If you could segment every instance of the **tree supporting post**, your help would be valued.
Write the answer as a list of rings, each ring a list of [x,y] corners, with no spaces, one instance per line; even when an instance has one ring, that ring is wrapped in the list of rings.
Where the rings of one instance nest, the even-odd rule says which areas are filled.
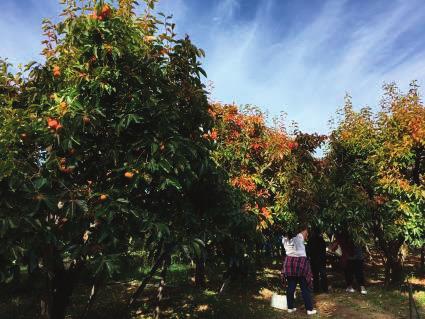
[[[81,316],[81,319],[86,319],[89,312],[94,302],[96,296],[98,292],[99,286],[99,282],[95,279],[90,292],[90,295],[83,313]]]
[[[157,300],[157,305],[155,309],[155,319],[159,319],[161,314],[161,312],[160,305],[163,298],[165,286],[166,284],[166,276],[168,269],[169,265],[171,264],[171,260],[170,256],[167,256],[163,261],[163,268],[161,272],[161,278],[158,289]]]

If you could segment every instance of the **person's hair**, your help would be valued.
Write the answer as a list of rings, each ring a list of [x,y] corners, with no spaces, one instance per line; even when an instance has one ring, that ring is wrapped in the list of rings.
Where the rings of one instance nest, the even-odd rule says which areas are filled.
[[[297,234],[297,232],[292,229],[288,229],[290,230],[286,230],[283,234],[283,236],[289,239],[290,239],[296,236]]]
[[[297,233],[299,233],[305,230],[309,230],[309,228],[308,224],[304,223],[300,224],[299,224],[298,228],[296,229],[298,229]]]
[[[309,226],[305,223],[301,223],[294,227],[290,227],[285,231],[283,235],[287,238],[290,239],[295,237],[301,232],[305,230],[308,230]]]

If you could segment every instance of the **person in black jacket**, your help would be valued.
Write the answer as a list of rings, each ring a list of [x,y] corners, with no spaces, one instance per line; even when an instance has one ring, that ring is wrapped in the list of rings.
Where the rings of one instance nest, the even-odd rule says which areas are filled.
[[[310,259],[311,266],[313,275],[313,285],[315,293],[323,292],[328,293],[328,286],[326,270],[326,243],[318,229],[313,229],[307,245],[307,255]]]
[[[345,277],[347,286],[346,291],[351,293],[355,292],[355,291],[352,285],[353,281],[353,277],[355,277],[360,288],[361,294],[366,295],[367,291],[365,287],[364,270],[363,271],[364,265],[362,247],[355,243],[352,238],[347,232],[339,232],[335,235],[336,241],[331,245],[330,249],[335,250],[339,246],[342,252],[341,260],[341,264],[344,270]]]

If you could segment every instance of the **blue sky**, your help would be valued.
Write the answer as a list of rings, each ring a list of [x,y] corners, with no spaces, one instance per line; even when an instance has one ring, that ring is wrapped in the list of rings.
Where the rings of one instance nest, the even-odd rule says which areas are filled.
[[[342,105],[344,95],[349,92],[356,107],[367,105],[377,109],[382,93],[381,88],[384,82],[397,82],[402,89],[406,89],[411,80],[416,79],[421,86],[425,83],[425,7],[422,0],[186,0],[161,0],[157,10],[173,14],[179,35],[188,33],[196,44],[207,52],[204,66],[213,85],[213,98],[218,101],[241,104],[250,103],[261,107],[273,116],[286,111],[288,119],[297,121],[301,129],[310,132],[328,133],[328,121],[338,107]],[[40,58],[41,22],[42,17],[55,17],[60,10],[57,0],[0,0],[0,56],[9,58],[10,62],[17,63]]]

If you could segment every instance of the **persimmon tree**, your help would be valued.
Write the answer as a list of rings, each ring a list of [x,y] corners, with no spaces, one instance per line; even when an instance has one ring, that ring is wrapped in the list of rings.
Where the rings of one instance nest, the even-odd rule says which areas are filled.
[[[295,138],[295,142],[298,147],[292,151],[292,159],[286,173],[289,184],[286,191],[289,199],[288,204],[289,211],[293,211],[299,222],[308,224],[312,227],[323,223],[321,216],[326,203],[325,193],[323,191],[323,183],[325,176],[323,159],[318,158],[315,154],[316,150],[321,147],[327,139],[327,136],[315,133],[309,134],[296,131]]]
[[[224,169],[229,175],[229,183],[239,190],[243,199],[246,214],[253,216],[257,221],[257,236],[252,237],[252,246],[264,241],[275,242],[277,237],[282,235],[283,231],[292,228],[300,221],[311,221],[314,216],[313,202],[305,199],[307,193],[313,196],[317,193],[313,188],[315,176],[317,159],[313,156],[314,150],[323,143],[325,137],[317,134],[313,135],[305,134],[295,130],[293,134],[288,133],[282,120],[278,119],[273,121],[273,125],[268,125],[267,116],[256,107],[248,106],[239,108],[234,105],[223,105],[219,103],[213,103],[210,112],[215,121],[214,129],[204,136],[216,141],[217,146],[213,156],[218,165]],[[254,258],[252,249],[243,252]]]
[[[188,38],[176,39],[173,26],[166,17],[153,15],[154,1],[147,1],[144,15],[134,16],[134,1],[120,1],[118,8],[102,0],[76,6],[71,0],[65,7],[62,20],[55,24],[47,20],[42,24],[45,34],[44,63],[29,63],[22,72],[12,73],[4,60],[1,64],[0,83],[0,197],[1,279],[5,282],[17,275],[20,266],[26,265],[47,283],[42,294],[42,316],[46,318],[63,318],[73,289],[81,272],[88,272],[97,283],[109,278],[119,271],[123,261],[129,258],[128,250],[141,248],[153,252],[154,262],[151,275],[161,266],[165,269],[172,251],[180,249],[194,257],[204,245],[199,235],[216,235],[215,220],[226,220],[226,212],[241,213],[231,202],[222,210],[214,209],[216,202],[209,200],[209,210],[196,201],[196,190],[203,189],[210,176],[219,175],[210,157],[211,141],[204,139],[200,130],[209,131],[212,123],[205,91],[201,78],[204,72],[198,60],[204,54]],[[231,190],[217,178],[217,189],[226,188],[231,198]],[[132,304],[145,286],[145,280],[131,300]]]
[[[335,222],[349,227],[352,234],[364,240],[375,241],[384,258],[387,282],[399,282],[402,277],[402,269],[403,255],[401,251],[402,245],[421,246],[424,241],[425,217],[425,188],[424,177],[425,109],[420,98],[417,86],[413,82],[407,94],[401,94],[395,85],[387,85],[379,114],[373,114],[370,109],[364,108],[357,112],[353,108],[348,97],[337,127],[333,132],[327,159],[330,169],[332,196],[329,212]]]
[[[279,191],[277,187],[280,181],[275,168],[281,168],[291,151],[290,144],[295,148],[295,143],[291,141],[285,132],[271,129],[266,126],[266,119],[263,113],[257,108],[249,106],[241,109],[234,105],[222,105],[214,102],[210,111],[215,121],[215,128],[205,137],[214,139],[218,145],[213,155],[215,160],[229,175],[229,183],[238,189],[243,197],[247,214],[251,214],[257,218],[258,229],[266,227],[271,220]],[[282,207],[286,205],[286,199],[282,196],[279,203]]]

